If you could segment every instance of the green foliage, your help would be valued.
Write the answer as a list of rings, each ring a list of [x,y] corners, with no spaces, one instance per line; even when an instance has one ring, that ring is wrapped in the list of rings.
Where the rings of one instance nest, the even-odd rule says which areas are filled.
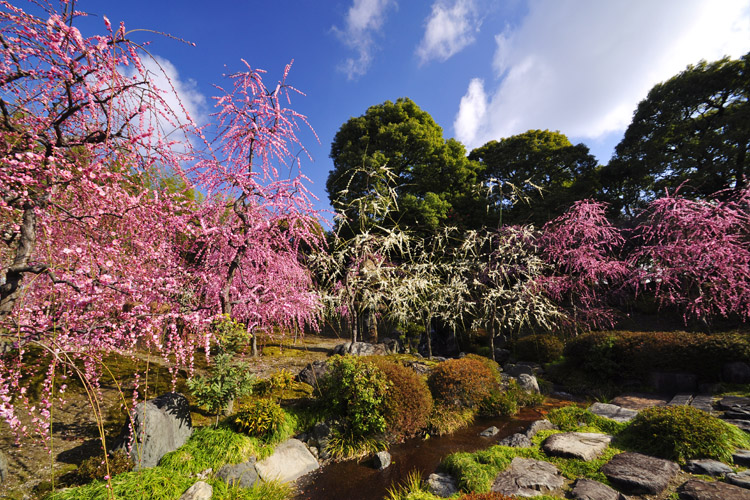
[[[76,472],[76,478],[78,483],[83,484],[96,480],[102,480],[106,475],[113,476],[132,470],[133,463],[128,455],[123,452],[115,452],[108,457],[107,464],[102,456],[97,456],[91,457],[81,462]]]
[[[428,378],[428,384],[435,400],[445,405],[461,408],[478,408],[484,400],[490,396],[492,390],[499,388],[495,376],[485,363],[476,359],[466,357],[461,359],[451,359],[439,364],[433,369]]]
[[[406,480],[401,484],[393,488],[389,488],[386,500],[430,500],[438,498],[426,491],[422,477],[419,471],[415,470],[408,473]]]
[[[465,427],[473,422],[477,412],[474,408],[463,408],[450,405],[446,405],[438,403],[434,407],[433,411],[428,422],[428,433],[440,436],[453,433],[457,430]]]
[[[329,371],[321,385],[321,403],[333,418],[343,419],[345,429],[343,433],[351,436],[356,440],[386,431],[386,397],[390,384],[385,374],[374,365],[356,357],[346,356],[335,356],[328,361]]]
[[[210,468],[216,471],[223,465],[240,463],[246,461],[252,456],[260,456],[270,454],[270,450],[264,450],[258,441],[246,435],[237,433],[226,427],[220,426],[216,428],[209,427],[197,429],[183,446],[176,450],[167,454],[160,460],[159,465],[174,471],[186,474],[195,474]]]
[[[255,437],[264,438],[276,434],[283,424],[286,418],[285,413],[275,401],[268,399],[258,399],[243,405],[233,417],[233,421],[235,428],[239,431]]]
[[[220,352],[229,353],[241,352],[247,345],[251,337],[245,325],[234,320],[228,314],[223,314],[212,322],[211,326],[215,333],[219,343]]]
[[[517,359],[542,363],[548,363],[559,359],[563,353],[563,344],[560,339],[550,334],[536,334],[519,338],[515,343],[514,349]]]
[[[676,461],[684,464],[688,459],[709,458],[731,463],[733,450],[738,447],[749,447],[750,438],[740,431],[735,433],[732,426],[705,412],[689,406],[668,406],[664,407],[654,407],[641,411],[621,435],[623,444],[640,452]]]
[[[257,381],[253,387],[253,393],[254,393],[260,396],[267,396],[275,392],[282,392],[294,388],[294,376],[288,369],[283,368],[275,372],[267,379]]]
[[[235,361],[231,355],[226,353],[221,353],[214,357],[212,366],[210,367],[209,374],[192,378],[186,382],[195,400],[197,405],[205,407],[209,412],[217,414],[234,400],[251,393],[255,378],[248,363]]]
[[[360,435],[356,434],[349,429],[343,429],[334,427],[331,431],[326,449],[331,456],[339,459],[346,460],[363,457],[387,449],[387,444],[381,439],[374,436]]]
[[[386,394],[384,404],[388,435],[397,441],[416,435],[425,429],[430,415],[433,409],[433,399],[424,379],[416,374],[413,370],[382,356],[373,356],[364,359],[369,363],[374,365],[384,373],[389,382],[389,389]]]
[[[573,405],[554,409],[547,414],[548,420],[557,426],[560,430],[565,432],[580,431],[582,427],[596,428],[596,432],[601,432],[612,435],[618,434],[627,427],[627,423],[622,423],[596,415],[586,409]]]
[[[547,130],[530,130],[521,134],[488,143],[472,151],[468,159],[479,161],[484,168],[481,172],[482,181],[492,186],[492,191],[488,196],[488,204],[494,215],[501,224],[534,224],[540,227],[546,222],[560,215],[577,200],[594,197],[598,186],[598,162],[584,144],[573,145],[564,134]]]
[[[750,361],[750,336],[732,333],[724,334],[705,334],[677,332],[594,332],[579,336],[569,341],[565,348],[566,363],[583,369],[586,374],[601,381],[616,380],[626,377],[640,379],[645,382],[651,371],[691,371],[706,380],[716,381],[720,379],[722,366],[728,361]]]

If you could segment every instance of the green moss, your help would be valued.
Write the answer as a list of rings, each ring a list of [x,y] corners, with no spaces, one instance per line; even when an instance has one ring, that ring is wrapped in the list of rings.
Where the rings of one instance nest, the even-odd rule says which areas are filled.
[[[627,424],[601,417],[592,413],[586,409],[573,405],[564,407],[557,408],[549,412],[547,419],[563,431],[596,432],[600,432],[612,435],[616,435],[626,428]]]

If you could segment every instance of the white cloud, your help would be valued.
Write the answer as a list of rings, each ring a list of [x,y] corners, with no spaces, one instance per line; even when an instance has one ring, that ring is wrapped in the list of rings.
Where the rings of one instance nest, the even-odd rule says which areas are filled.
[[[454,124],[457,138],[471,148],[486,142],[537,128],[559,130],[569,136],[595,140],[626,128],[638,103],[656,83],[666,80],[702,59],[712,61],[727,55],[738,58],[750,50],[750,0],[728,0],[718,3],[695,0],[609,0],[531,0],[528,14],[516,29],[507,28],[495,38],[497,46],[492,66],[498,80],[492,84],[472,79],[460,105]],[[480,100],[480,89],[489,95]]]
[[[455,0],[451,5],[445,0],[437,0],[432,6],[432,11],[427,21],[424,35],[416,51],[421,63],[425,63],[432,59],[444,61],[475,41],[474,34],[479,30],[480,22],[474,0]]]
[[[348,47],[357,52],[357,57],[349,58],[339,66],[340,70],[347,74],[349,79],[353,79],[365,74],[369,68],[375,48],[374,34],[381,29],[386,17],[386,12],[388,7],[395,4],[395,0],[354,0],[353,4],[348,11],[343,29],[334,26],[333,31]]]

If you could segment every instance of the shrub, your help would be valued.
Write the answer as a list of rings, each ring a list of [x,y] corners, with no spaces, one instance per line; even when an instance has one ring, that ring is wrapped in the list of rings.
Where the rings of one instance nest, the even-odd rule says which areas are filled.
[[[425,381],[412,370],[381,356],[366,357],[367,362],[374,365],[384,373],[390,383],[390,387],[386,394],[385,403],[385,414],[387,426],[387,431],[394,439],[399,440],[416,435],[426,427],[433,408],[433,399]]]
[[[321,382],[321,403],[334,419],[342,419],[347,432],[342,432],[356,439],[384,432],[386,428],[386,397],[390,384],[385,374],[374,365],[358,358],[349,356],[335,356],[328,361],[329,372]]]
[[[489,397],[493,389],[497,389],[498,385],[493,373],[482,361],[466,357],[461,359],[452,359],[438,364],[429,375],[428,384],[435,400],[449,406],[472,408],[478,408],[485,399]]]
[[[231,354],[221,353],[214,357],[214,361],[208,375],[203,375],[186,380],[187,384],[195,400],[197,405],[205,407],[208,411],[217,415],[218,423],[218,415],[221,410],[230,406],[234,400],[250,393],[252,389],[255,378],[248,363],[235,361]]]
[[[288,370],[284,368],[273,373],[268,379],[258,380],[253,387],[253,392],[261,396],[266,396],[276,391],[283,391],[290,389],[294,386],[294,375]]]
[[[271,436],[278,432],[281,427],[284,423],[286,416],[279,404],[272,400],[268,399],[258,399],[249,403],[243,405],[233,419],[234,427],[239,431],[255,437],[264,438]]]
[[[488,357],[483,355],[475,354],[466,354],[465,358],[478,360],[484,364],[492,373],[496,380],[500,383],[502,379],[501,374],[502,370],[499,364]]]
[[[750,439],[741,432],[735,432],[730,425],[707,413],[689,406],[670,406],[666,407],[654,407],[641,411],[621,435],[624,439],[624,443],[640,452],[683,463],[690,459],[703,458],[717,459],[726,462],[731,462],[733,450],[737,447],[746,447]]]
[[[519,339],[515,342],[515,354],[517,358],[526,361],[532,361],[542,363],[548,363],[559,359],[563,353],[563,344],[561,340],[554,336],[547,334],[536,334],[526,336]]]
[[[94,456],[83,461],[78,468],[76,474],[78,482],[82,484],[88,483],[94,480],[101,480],[108,474],[110,477],[133,470],[133,463],[126,453],[120,451],[111,454],[108,458],[108,464],[105,464],[105,459],[101,456]]]

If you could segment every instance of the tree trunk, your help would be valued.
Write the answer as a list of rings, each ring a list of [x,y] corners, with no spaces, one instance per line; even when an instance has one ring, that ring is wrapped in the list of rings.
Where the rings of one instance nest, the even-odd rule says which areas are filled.
[[[495,360],[495,341],[494,318],[493,316],[493,321],[490,323],[489,328],[490,345],[491,353],[491,358],[494,362]]]
[[[432,318],[428,317],[425,324],[425,333],[427,342],[428,356],[430,359],[433,357],[431,340],[431,322]]]
[[[363,332],[366,333],[367,341],[374,344],[378,342],[378,327],[377,318],[374,310],[370,309],[366,314],[364,318],[365,328],[364,326]]]
[[[35,249],[36,241],[36,226],[37,220],[34,206],[30,203],[26,203],[24,207],[17,250],[13,263],[6,271],[5,280],[0,287],[0,317],[9,315],[13,310],[16,301],[23,289],[20,285],[26,272],[40,273],[46,268],[42,266],[29,266],[29,262]]]
[[[258,355],[257,340],[257,335],[253,333],[251,339],[252,357],[257,357]]]

